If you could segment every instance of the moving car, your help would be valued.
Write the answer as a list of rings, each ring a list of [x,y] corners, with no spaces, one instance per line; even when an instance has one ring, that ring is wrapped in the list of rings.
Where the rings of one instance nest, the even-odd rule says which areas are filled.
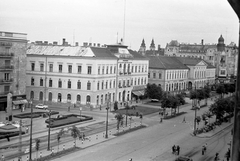
[[[41,109],[46,109],[44,110],[48,109],[48,106],[47,105],[39,104],[35,106],[36,108]]]
[[[157,99],[151,99],[151,102],[159,102],[159,100]]]

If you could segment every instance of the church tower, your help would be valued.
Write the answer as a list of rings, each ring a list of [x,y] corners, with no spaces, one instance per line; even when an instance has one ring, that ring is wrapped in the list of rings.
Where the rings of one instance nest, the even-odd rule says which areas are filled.
[[[150,50],[155,51],[155,45],[154,40],[153,38],[150,46]]]
[[[223,39],[222,34],[218,40],[217,48],[218,49],[216,50],[221,52],[225,50],[224,37]]]
[[[145,55],[146,51],[146,47],[144,39],[143,39],[140,47],[139,52],[141,55]]]

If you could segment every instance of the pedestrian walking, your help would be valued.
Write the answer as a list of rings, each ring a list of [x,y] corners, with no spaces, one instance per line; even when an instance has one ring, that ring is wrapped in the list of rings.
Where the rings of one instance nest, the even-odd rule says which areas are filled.
[[[214,159],[214,161],[219,161],[220,160],[219,157],[219,153],[216,153]]]
[[[228,150],[225,155],[225,156],[227,160],[228,161],[230,160],[230,148],[228,148]]]
[[[68,108],[68,111],[70,111],[70,105]]]
[[[174,144],[172,147],[172,153],[175,154],[176,148],[176,146]]]
[[[180,153],[180,146],[178,144],[176,148],[177,155],[181,154]]]
[[[83,140],[85,140],[85,133],[83,133],[82,136]]]
[[[182,123],[186,123],[185,116],[184,117]]]
[[[4,155],[2,155],[1,160],[1,161],[5,161]]]
[[[9,143],[10,140],[9,135],[6,135],[6,139],[7,139]]]
[[[206,150],[206,148],[204,144],[202,147],[202,155],[204,155]]]

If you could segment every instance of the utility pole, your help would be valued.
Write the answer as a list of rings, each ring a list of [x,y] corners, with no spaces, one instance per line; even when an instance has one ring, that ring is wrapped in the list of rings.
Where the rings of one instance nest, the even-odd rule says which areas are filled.
[[[33,120],[32,116],[33,112],[32,103],[33,103],[31,99],[30,103],[31,105],[31,122],[30,135],[30,141],[29,154],[29,161],[32,161],[32,132],[33,124]]]
[[[22,119],[20,119],[19,126],[19,149],[18,150],[19,154],[21,154],[22,152]],[[18,160],[21,160],[21,155],[20,155],[19,155]]]
[[[238,54],[238,63],[237,74],[237,78],[235,92],[236,93],[235,98],[234,118],[234,124],[232,141],[231,152],[231,161],[236,161],[240,160],[240,150],[239,152],[240,144],[240,139],[239,141],[240,133],[240,64],[239,66],[240,58],[240,53],[239,49],[240,45],[240,28],[239,31],[239,37]],[[240,22],[240,0],[228,0],[228,1],[233,9],[237,15]]]

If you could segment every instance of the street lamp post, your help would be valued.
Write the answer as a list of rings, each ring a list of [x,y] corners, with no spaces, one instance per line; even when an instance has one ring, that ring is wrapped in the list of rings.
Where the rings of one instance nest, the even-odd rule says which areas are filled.
[[[109,101],[107,104],[107,109],[106,107],[107,112],[106,123],[106,131],[105,138],[108,138],[108,115],[109,105]]]
[[[33,122],[32,119],[33,121],[32,117],[33,111],[32,104],[32,100],[30,101],[31,111],[31,120],[30,127],[31,125],[30,132],[30,139],[29,152],[29,160],[31,161],[32,159],[32,130],[33,124],[32,126]]]
[[[51,117],[51,110],[49,110],[49,118],[48,131],[48,146],[47,150],[50,151],[50,131],[51,119],[50,121]]]
[[[194,135],[196,135],[196,125],[197,111],[197,105],[198,107],[197,102],[197,94],[196,85],[196,81],[195,83],[195,91],[196,99],[195,103],[196,101],[194,108],[195,108],[194,111],[195,109],[194,123]]]

